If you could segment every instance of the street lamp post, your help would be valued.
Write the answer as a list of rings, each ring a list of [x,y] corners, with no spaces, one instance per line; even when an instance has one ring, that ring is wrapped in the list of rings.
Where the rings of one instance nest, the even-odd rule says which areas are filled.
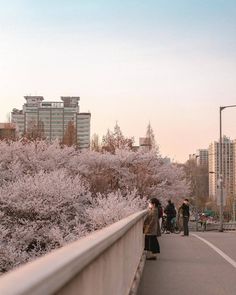
[[[223,180],[222,169],[223,171],[222,162],[222,111],[223,111],[225,107],[220,107],[220,137],[219,154],[219,177],[220,195],[220,211],[219,209],[220,217],[220,226],[219,231],[222,232],[223,232]]]
[[[235,214],[236,212],[235,207],[236,203],[235,200],[236,202],[235,198],[235,194],[233,197],[233,220],[234,224],[236,220],[235,219]]]
[[[220,195],[220,226],[219,231],[222,232],[223,232],[223,188],[224,182],[223,171],[223,167],[222,146],[222,111],[227,108],[229,108],[236,107],[236,105],[230,105],[226,106],[222,106],[219,108],[220,114],[220,138],[219,155],[219,177]]]

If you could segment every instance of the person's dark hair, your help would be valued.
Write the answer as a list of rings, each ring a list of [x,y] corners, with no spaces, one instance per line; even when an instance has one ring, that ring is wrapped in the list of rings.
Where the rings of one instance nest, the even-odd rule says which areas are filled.
[[[170,199],[168,200],[168,204],[171,204],[172,203]]]
[[[158,207],[159,202],[160,203],[157,198],[151,198],[150,201],[150,203],[154,205],[156,207]]]
[[[186,198],[185,201],[189,202],[189,199]]]

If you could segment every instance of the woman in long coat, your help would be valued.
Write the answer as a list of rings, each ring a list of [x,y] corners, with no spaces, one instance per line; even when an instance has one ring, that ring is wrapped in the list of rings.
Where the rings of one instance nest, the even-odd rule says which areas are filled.
[[[152,198],[149,202],[149,208],[148,213],[144,221],[143,231],[145,235],[145,250],[148,251],[147,254],[147,259],[150,260],[156,260],[156,257],[157,253],[160,253],[160,246],[157,237],[162,235],[161,234],[159,221],[158,214],[158,201],[156,198]]]

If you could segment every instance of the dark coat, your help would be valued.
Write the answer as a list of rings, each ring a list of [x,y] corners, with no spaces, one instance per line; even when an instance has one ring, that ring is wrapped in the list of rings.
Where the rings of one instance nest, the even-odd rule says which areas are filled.
[[[160,203],[157,208],[158,208],[158,217],[159,219],[163,217],[163,209]]]
[[[176,212],[175,207],[173,203],[171,203],[167,205],[164,211],[167,216],[167,217],[172,218],[176,217]]]
[[[149,210],[147,216],[145,217],[143,229],[144,234],[146,235],[161,236],[161,232],[160,227],[158,215],[158,209],[156,208],[154,208]]]
[[[190,217],[189,206],[190,205],[188,205],[184,203],[183,203],[180,208],[179,210],[182,214],[183,217],[188,217],[189,218]]]

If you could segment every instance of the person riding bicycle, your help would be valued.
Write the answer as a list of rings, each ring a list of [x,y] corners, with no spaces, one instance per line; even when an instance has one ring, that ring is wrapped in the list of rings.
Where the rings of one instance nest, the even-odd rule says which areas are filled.
[[[166,213],[167,219],[167,233],[170,233],[172,230],[173,219],[177,218],[176,217],[176,210],[174,205],[175,204],[170,201],[172,200],[168,200],[168,203],[164,210],[165,215]]]
[[[200,216],[200,221],[201,227],[203,231],[206,231],[207,219],[207,215],[206,217],[205,213],[202,213]]]

